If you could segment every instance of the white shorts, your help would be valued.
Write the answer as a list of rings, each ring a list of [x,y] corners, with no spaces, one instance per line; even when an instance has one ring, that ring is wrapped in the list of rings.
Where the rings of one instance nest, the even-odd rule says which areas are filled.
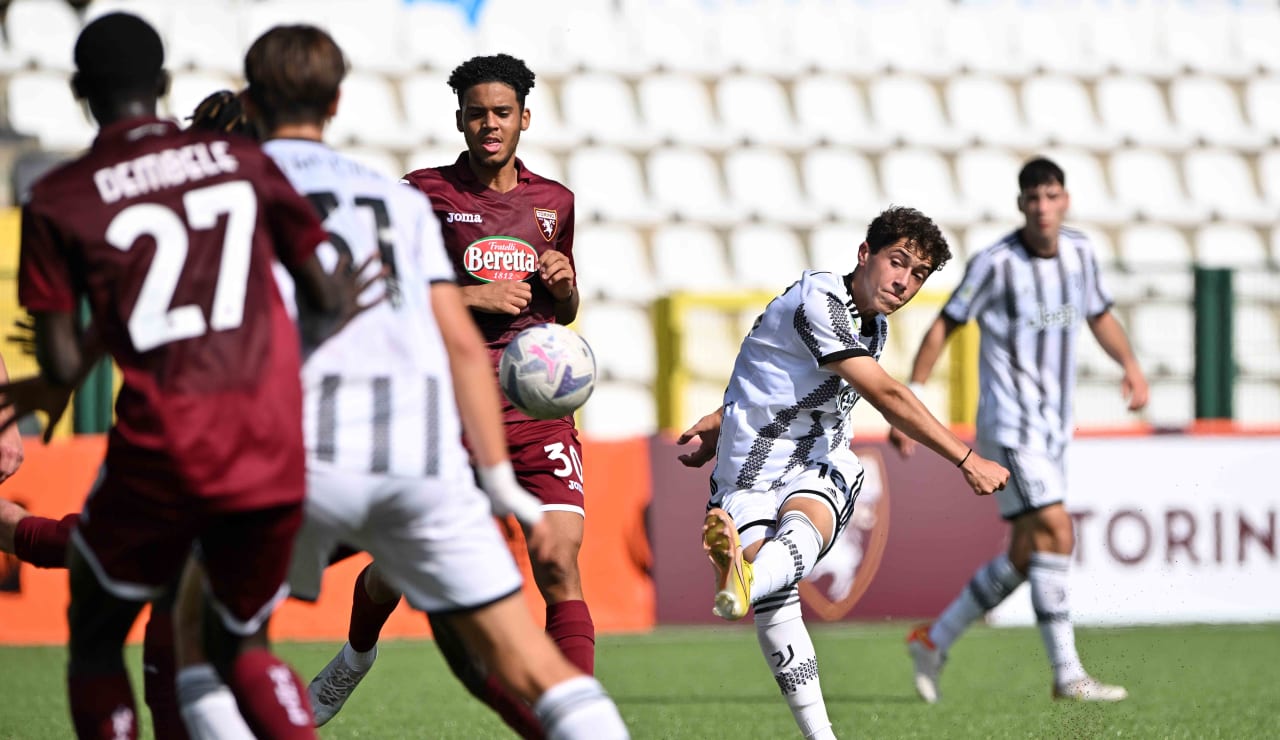
[[[318,597],[323,573],[336,546],[340,543],[365,550],[377,561],[381,575],[402,592],[414,609],[437,614],[483,607],[521,590],[522,577],[492,514],[489,502],[475,484],[469,470],[452,480],[402,477],[340,471],[312,464],[308,469],[305,520],[295,542],[289,582],[294,597],[312,601]]]
[[[832,510],[836,525],[835,533],[822,533],[824,537],[830,535],[820,557],[839,537],[852,515],[856,498],[861,489],[863,478],[863,469],[859,462],[840,470],[829,463],[819,463],[797,475],[783,487],[771,491],[739,490],[713,494],[707,506],[722,508],[731,516],[738,530],[743,548],[776,534],[777,516],[785,501],[794,496],[810,498],[826,503]]]
[[[1012,520],[1023,514],[1064,502],[1066,488],[1064,456],[1009,448],[994,442],[979,441],[979,451],[981,455],[1006,467],[1011,472],[1007,487],[995,493],[1001,516],[1007,520]]]

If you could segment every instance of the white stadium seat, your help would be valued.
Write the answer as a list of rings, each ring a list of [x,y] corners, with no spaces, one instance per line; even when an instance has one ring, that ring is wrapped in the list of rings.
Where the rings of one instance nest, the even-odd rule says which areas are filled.
[[[649,436],[657,432],[657,419],[653,391],[645,384],[599,380],[590,398],[580,411],[583,431],[593,439],[623,439]]]
[[[656,279],[640,234],[634,229],[619,225],[585,224],[574,231],[574,255],[578,285],[584,298],[592,300],[603,298],[638,303],[651,301],[658,293]]]
[[[683,221],[696,221],[725,226],[740,219],[743,215],[729,203],[718,166],[706,150],[694,147],[681,146],[677,147],[662,147],[652,150],[646,158],[646,170],[655,208],[666,218]]]
[[[870,57],[875,68],[889,72],[902,72],[934,78],[943,77],[957,69],[952,60],[940,53],[942,13],[921,12],[908,4],[889,3],[875,6],[873,12],[867,12],[863,17],[862,51]]]
[[[576,327],[591,346],[596,359],[598,379],[617,380],[638,383],[650,383],[654,380],[656,367],[655,339],[648,309],[615,302],[595,301],[584,305],[575,323]]]
[[[1113,188],[1109,186],[1097,156],[1080,149],[1052,149],[1043,153],[1061,167],[1066,178],[1066,188],[1071,197],[1071,206],[1069,215],[1070,219],[1109,225],[1129,221],[1134,215],[1134,209],[1121,202],[1113,195]]]
[[[1167,155],[1151,149],[1130,149],[1113,153],[1110,158],[1110,174],[1116,197],[1120,203],[1134,209],[1145,218],[1179,224],[1188,224],[1203,221],[1207,216],[1207,208],[1189,199],[1185,194],[1177,168]]]
[[[1268,138],[1271,144],[1280,143],[1280,76],[1270,75],[1249,80],[1244,89],[1244,97],[1246,114],[1251,127]]]
[[[18,72],[8,79],[7,102],[9,123],[16,132],[37,137],[42,147],[57,151],[77,151],[88,147],[96,134],[96,129],[87,119],[81,106],[74,98],[66,74],[51,72]]]
[[[624,3],[624,15],[626,26],[639,41],[640,55],[649,70],[712,76],[724,73],[729,65],[719,51],[722,41],[715,24],[715,13],[704,5],[662,0],[632,0]]]
[[[684,143],[720,150],[730,145],[719,127],[712,108],[711,97],[705,85],[695,76],[674,73],[645,75],[637,84],[637,94],[645,124],[657,140],[672,143]]]
[[[408,4],[400,0],[307,0],[302,15],[295,15],[286,22],[296,22],[303,17],[315,24],[320,16],[327,20],[327,29],[341,48],[353,69],[390,74],[402,74],[412,66],[406,48],[411,41],[422,42],[405,34],[405,9]],[[439,33],[438,29],[430,37],[433,42]]]
[[[823,218],[847,221],[855,223],[868,222],[877,215],[883,202],[874,169],[865,155],[851,148],[821,147],[808,150],[802,155],[801,164],[802,178],[807,199]]]
[[[558,77],[570,72],[567,56],[562,53],[563,46],[560,30],[564,19],[570,18],[574,10],[571,0],[543,0],[533,3],[522,0],[485,0],[478,5],[479,15],[476,38],[478,47],[477,53],[487,55],[506,53],[521,59],[537,74],[549,77]],[[436,35],[431,34],[417,43],[429,43]]]
[[[849,146],[865,151],[880,151],[891,143],[890,137],[872,121],[861,91],[853,82],[842,76],[823,74],[803,77],[795,81],[792,92],[800,142]]]
[[[946,84],[945,99],[951,122],[970,141],[985,145],[1005,146],[1014,149],[1030,149],[1043,142],[1045,137],[1025,126],[1012,86],[994,76],[969,76],[952,77]]]
[[[779,3],[724,3],[718,7],[714,21],[715,31],[720,41],[718,50],[728,69],[750,74],[757,74],[772,77],[793,77],[803,70],[803,62],[789,47],[791,36],[785,28],[795,20],[793,10]]]
[[[1015,54],[1013,37],[1016,15],[998,4],[973,3],[953,5],[944,15],[940,30],[942,54],[960,71],[1011,76],[1021,76],[1031,68],[1023,58]]]
[[[352,144],[407,149],[417,142],[419,138],[410,131],[391,82],[385,77],[371,73],[352,72],[347,75],[342,84],[337,113],[328,125],[326,136],[332,143],[340,145]]]
[[[951,174],[946,162],[938,152],[927,148],[889,150],[881,159],[880,168],[881,184],[888,203],[916,208],[939,223],[966,223],[975,219],[976,212],[957,197]]]
[[[828,271],[843,275],[853,270],[857,263],[857,255],[860,244],[864,241],[867,225],[856,222],[845,223],[825,224],[811,230],[809,237],[809,269]]]
[[[1146,271],[1150,269],[1187,269],[1192,262],[1192,252],[1183,234],[1175,228],[1166,224],[1140,224],[1126,227],[1119,237],[1120,255],[1124,264],[1128,269],[1138,272]]]
[[[478,53],[479,43],[474,27],[468,22],[460,3],[411,2],[404,5],[403,20],[405,27],[405,48],[407,59],[412,66],[430,69],[447,76],[454,67]]]
[[[1164,381],[1157,379],[1150,383],[1150,396],[1148,405],[1141,414],[1152,425],[1161,428],[1183,428],[1194,420],[1194,393],[1191,381],[1186,379]]]
[[[1192,308],[1189,304],[1180,304],[1157,302],[1145,302],[1132,306],[1129,327],[1136,355],[1157,374],[1189,377],[1193,368],[1194,342],[1194,328]]]
[[[731,203],[744,214],[762,220],[797,225],[813,224],[819,217],[819,213],[802,193],[794,164],[789,156],[778,150],[754,147],[731,150],[724,157],[724,174]]]
[[[73,49],[81,28],[80,20],[68,2],[61,0],[14,0],[8,6],[4,18],[10,54],[14,63],[19,67],[29,65],[54,71],[69,72],[74,69]]]
[[[1235,307],[1232,319],[1234,359],[1241,372],[1246,375],[1257,376],[1270,376],[1275,380],[1280,380],[1280,332],[1274,306],[1262,303],[1238,303]]]
[[[579,3],[563,22],[561,51],[570,69],[582,71],[587,70],[630,77],[639,76],[647,71],[647,65],[640,51],[639,39],[631,33],[623,18],[605,3]]]
[[[876,71],[875,63],[869,54],[864,53],[862,40],[867,33],[865,18],[872,13],[858,3],[799,2],[788,6],[789,19],[784,28],[787,49],[802,69],[813,70],[821,74],[848,75],[868,77]],[[802,82],[808,75],[797,78],[796,83]]]
[[[1001,149],[965,149],[958,153],[955,160],[956,176],[961,197],[981,218],[989,220],[1017,218],[1019,214],[1016,203],[1018,192],[1017,175],[1023,163],[1009,151]]]
[[[1274,210],[1280,210],[1280,149],[1273,148],[1262,151],[1257,160],[1257,168],[1261,193],[1266,204]]]
[[[1244,119],[1238,97],[1224,80],[1206,76],[1186,76],[1174,78],[1170,83],[1169,92],[1171,105],[1177,125],[1189,135],[1208,144],[1241,149],[1251,149],[1260,147],[1266,139],[1259,132],[1249,127]]]
[[[450,144],[462,144],[462,134],[458,131],[455,114],[458,109],[458,99],[447,83],[447,72],[422,72],[409,75],[402,82],[400,88],[406,121],[409,129],[417,139],[437,145]],[[531,93],[526,103],[531,108],[531,115],[535,112]]]
[[[639,224],[650,223],[655,219],[656,213],[649,203],[640,166],[635,157],[622,148],[597,146],[576,148],[568,157],[566,172],[568,180],[565,184],[575,193],[577,217],[580,223],[593,219]]]
[[[784,90],[777,80],[763,75],[731,74],[720,78],[715,87],[715,96],[720,123],[720,131],[734,143],[780,147],[793,147],[800,144],[796,138],[796,125]]]
[[[775,224],[748,224],[737,227],[730,232],[728,242],[730,263],[733,269],[736,283],[743,287],[779,292],[800,277],[801,272],[807,268],[807,259],[801,242],[795,231]]]
[[[1140,418],[1129,412],[1120,390],[1119,375],[1115,377],[1082,377],[1077,383],[1072,401],[1073,424],[1077,428],[1096,428],[1111,429],[1132,425]],[[1091,337],[1081,337],[1078,346],[1092,345],[1097,346]],[[1081,358],[1081,371],[1083,376],[1083,352]]]
[[[1260,234],[1255,228],[1241,224],[1225,223],[1205,225],[1197,230],[1195,237],[1195,258],[1198,265],[1206,267],[1228,267],[1240,270],[1256,270],[1265,268],[1267,261],[1266,247]]]
[[[1186,153],[1182,159],[1184,176],[1190,198],[1199,204],[1210,209],[1211,214],[1223,219],[1265,224],[1275,220],[1275,212],[1264,204],[1255,187],[1253,175],[1248,164],[1241,155],[1227,150],[1215,149],[1211,150],[1196,150]]]
[[[657,280],[663,292],[688,291],[715,291],[735,289],[735,282],[720,238],[707,225],[677,224],[657,227],[651,239],[651,252]]]
[[[907,144],[947,150],[956,149],[964,143],[964,136],[953,129],[944,117],[938,96],[931,83],[922,77],[905,75],[887,75],[871,79],[869,86],[869,100],[873,118],[879,128],[896,140]]]
[[[1280,417],[1280,383],[1273,379],[1257,381],[1246,380],[1236,380],[1234,387],[1234,403],[1235,421],[1244,424],[1259,424],[1274,426]],[[1280,358],[1274,358],[1279,362]]]
[[[1187,5],[1172,3],[1162,9],[1160,15],[1164,45],[1171,60],[1178,68],[1221,77],[1240,78],[1249,73],[1248,66],[1233,39],[1232,16],[1238,12],[1237,8],[1207,3]]]
[[[642,124],[630,86],[621,78],[611,74],[597,73],[585,73],[568,77],[561,84],[559,96],[563,121],[575,139],[590,144],[601,144],[640,148],[653,145],[653,136]]]
[[[1103,64],[1093,52],[1087,40],[1088,22],[1086,14],[1071,6],[1043,3],[1019,6],[1018,12],[1014,14],[1014,58],[1019,60],[1019,68],[1025,68],[1032,72],[1065,74],[1086,78],[1097,77],[1103,70]]]
[[[1028,124],[1058,145],[1091,149],[1110,149],[1117,145],[1119,139],[1100,125],[1088,92],[1079,79],[1062,75],[1042,75],[1027,79],[1022,85],[1022,98],[1023,108]]]
[[[1280,9],[1269,3],[1261,3],[1256,5],[1246,4],[1236,8],[1231,18],[1233,39],[1241,57],[1248,68],[1272,74],[1280,72],[1280,46],[1274,42],[1280,36]]]
[[[1160,11],[1152,4],[1112,6],[1084,14],[1089,23],[1087,49],[1107,71],[1136,74],[1159,78],[1166,78],[1177,71],[1175,65],[1166,53],[1160,38]],[[1074,8],[1066,12],[1080,12]]]
[[[1193,138],[1173,125],[1161,91],[1151,79],[1135,75],[1105,76],[1097,82],[1096,89],[1099,116],[1106,130],[1125,144],[1180,149],[1189,146]]]

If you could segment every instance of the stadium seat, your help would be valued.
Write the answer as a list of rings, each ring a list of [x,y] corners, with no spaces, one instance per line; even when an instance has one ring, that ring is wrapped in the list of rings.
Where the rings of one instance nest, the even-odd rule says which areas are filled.
[[[1181,4],[1172,3],[1162,9],[1160,15],[1162,23],[1161,33],[1166,51],[1176,68],[1225,78],[1238,79],[1245,77],[1249,72],[1248,64],[1240,54],[1233,40],[1232,16],[1240,11],[1236,8],[1208,3]]]
[[[524,0],[485,0],[479,7],[479,21],[476,31],[477,53],[487,55],[505,53],[521,59],[537,74],[546,77],[560,77],[572,71],[567,57],[563,52],[563,40],[561,30],[566,20],[572,16],[575,9],[571,0],[541,0],[535,4]],[[423,38],[422,43],[428,43],[436,34]]]
[[[1022,87],[1023,109],[1029,126],[1046,136],[1055,145],[1100,150],[1108,150],[1118,145],[1118,138],[1100,125],[1087,90],[1079,79],[1062,75],[1040,75],[1025,80]]]
[[[977,212],[957,197],[951,174],[946,162],[938,152],[929,149],[915,148],[890,150],[880,160],[880,179],[884,194],[889,203],[916,208],[940,223],[962,224],[975,220]]]
[[[1183,234],[1178,229],[1166,224],[1139,224],[1125,228],[1120,235],[1120,256],[1126,268],[1136,272],[1145,272],[1152,269],[1187,269],[1192,262],[1192,253]]]
[[[1142,414],[1148,423],[1156,427],[1166,429],[1183,429],[1194,420],[1194,392],[1190,380],[1164,380],[1156,379],[1149,384],[1150,396],[1148,405]]]
[[[890,137],[871,120],[861,92],[857,85],[842,76],[823,74],[803,77],[795,81],[792,91],[799,135],[798,142],[825,145],[830,144],[853,147],[863,151],[881,151],[891,144]]]
[[[81,23],[71,5],[63,0],[11,0],[4,17],[10,56],[17,67],[31,66],[52,71],[69,72],[74,69],[73,48],[81,28]]]
[[[401,95],[408,127],[416,139],[435,145],[457,144],[461,149],[462,135],[457,129],[455,113],[458,109],[458,99],[447,83],[447,72],[417,72],[404,78],[400,86]],[[531,112],[531,125],[538,112],[534,101],[535,93],[531,92],[526,102]]]
[[[1223,219],[1263,224],[1275,221],[1275,212],[1262,201],[1254,184],[1253,174],[1248,164],[1242,156],[1232,151],[1216,149],[1189,151],[1182,159],[1184,177],[1191,199],[1210,210],[1212,216]]]
[[[637,82],[637,93],[644,122],[657,140],[669,143],[685,143],[710,149],[722,149],[729,146],[714,115],[710,95],[705,85],[693,75],[673,74],[648,74]]]
[[[1008,147],[1012,149],[1031,149],[1043,143],[1044,137],[1028,128],[1024,123],[1012,88],[1004,81],[994,76],[981,76],[967,75],[948,79],[945,90],[946,106],[952,123],[969,141],[983,145]]]
[[[518,150],[517,157],[530,171],[543,177],[564,184],[565,180],[564,168],[561,163],[561,158],[551,150],[530,144],[526,145],[522,143]]]
[[[801,157],[801,171],[806,197],[822,218],[858,223],[867,223],[878,214],[883,199],[876,181],[875,171],[867,157],[852,148],[834,147],[820,147],[807,150]]]
[[[1257,169],[1262,197],[1266,204],[1275,211],[1280,209],[1280,149],[1271,148],[1262,152],[1257,159]]]
[[[715,225],[727,225],[737,221],[744,215],[729,203],[717,164],[706,150],[694,147],[681,146],[677,147],[662,147],[652,150],[646,158],[646,168],[654,205],[665,218],[681,221],[703,222]]]
[[[597,366],[598,378],[648,384],[654,380],[656,365],[655,336],[647,309],[615,302],[593,301],[583,306],[574,324],[593,349]]]
[[[1081,380],[1091,379],[1093,380],[1104,379],[1111,381],[1119,381],[1123,374],[1123,370],[1105,351],[1088,329],[1083,327],[1076,342],[1077,362],[1077,371]],[[1114,384],[1108,383],[1108,394],[1115,405],[1123,410],[1118,382]]]
[[[1234,385],[1234,403],[1235,421],[1245,425],[1258,424],[1274,427],[1280,416],[1280,384],[1274,378],[1265,380],[1238,380]]]
[[[1280,45],[1276,44],[1276,39],[1280,37],[1280,10],[1268,3],[1261,3],[1256,5],[1245,4],[1237,8],[1231,17],[1233,39],[1240,55],[1247,67],[1257,72],[1274,74],[1280,71]]]
[[[379,174],[392,179],[399,179],[406,173],[401,159],[393,153],[387,150],[369,147],[342,147],[339,152],[368,167]]]
[[[1263,145],[1265,138],[1259,131],[1251,129],[1244,120],[1239,99],[1226,82],[1220,79],[1206,76],[1185,76],[1175,78],[1170,82],[1169,93],[1171,106],[1177,125],[1189,135],[1200,141],[1212,145],[1238,149],[1256,149]]]
[[[1252,78],[1246,84],[1244,90],[1245,111],[1251,127],[1266,137],[1271,145],[1280,144],[1280,75]]]
[[[575,140],[590,144],[614,145],[631,148],[651,147],[655,140],[640,119],[630,86],[618,76],[601,73],[585,73],[570,76],[561,83],[559,96],[563,121]]]
[[[624,24],[639,41],[639,51],[647,69],[660,72],[684,73],[711,77],[727,72],[728,64],[720,51],[722,42],[729,42],[719,35],[716,25],[716,11],[702,4],[692,4],[676,1],[646,1],[640,2],[625,2],[623,10]]]
[[[356,145],[406,149],[418,142],[418,137],[411,132],[399,105],[395,91],[387,78],[373,73],[350,72],[343,81],[337,113],[328,125],[325,138],[338,145]]]
[[[1086,375],[1082,364],[1080,370],[1081,377],[1076,386],[1072,400],[1073,426],[1077,429],[1110,429],[1121,428],[1136,424],[1140,418],[1127,410],[1127,405],[1121,393],[1118,373],[1115,378]],[[1090,337],[1081,337],[1077,346],[1092,345],[1096,347],[1096,342]]]
[[[966,3],[951,6],[943,15],[940,31],[942,55],[961,72],[1021,77],[1031,70],[1024,58],[1014,53],[1013,33],[1016,14],[995,3]]]
[[[796,139],[796,124],[791,112],[785,91],[777,80],[762,75],[730,74],[718,79],[715,86],[715,96],[722,135],[727,136],[731,142],[757,146],[786,147],[800,147],[803,143]]]
[[[644,74],[648,68],[639,47],[639,39],[632,34],[622,18],[606,3],[579,3],[563,22],[561,51],[571,70],[613,74],[631,78]]]
[[[874,11],[863,14],[862,52],[870,56],[875,69],[891,73],[899,72],[933,78],[942,78],[957,71],[954,61],[938,52],[941,46],[941,25],[946,13],[928,13],[906,4],[887,3],[875,6]]]
[[[1243,375],[1257,377],[1268,377],[1274,380],[1280,380],[1280,329],[1277,325],[1275,304],[1236,302],[1232,321],[1234,358],[1236,366]]]
[[[1163,79],[1177,72],[1176,66],[1166,53],[1160,38],[1160,10],[1153,4],[1134,4],[1124,6],[1116,5],[1099,8],[1090,13],[1083,14],[1089,24],[1087,47],[1090,54],[1096,58],[1106,71],[1114,73],[1129,73]],[[1065,12],[1080,12],[1074,8]]]
[[[1236,223],[1220,223],[1203,226],[1197,230],[1195,236],[1195,260],[1197,265],[1207,267],[1226,267],[1242,270],[1265,269],[1267,262],[1266,246],[1259,232],[1253,227]]]
[[[1117,266],[1117,256],[1115,247],[1110,237],[1106,231],[1087,224],[1074,223],[1067,226],[1084,233],[1092,247],[1094,256],[1100,269],[1105,271]]]
[[[658,431],[653,389],[643,384],[602,380],[597,382],[590,398],[580,411],[582,431],[594,439],[626,439],[651,436]]]
[[[88,147],[96,134],[96,129],[87,119],[81,106],[75,99],[68,83],[68,77],[62,73],[40,71],[16,72],[9,80],[7,88],[7,102],[9,123],[16,132],[36,137],[44,148],[57,151],[78,151]]]
[[[859,222],[823,224],[813,229],[809,234],[808,247],[809,256],[808,269],[829,271],[842,275],[852,271],[856,265],[858,248],[865,238],[867,225]]]
[[[171,81],[167,97],[167,108],[170,116],[176,119],[184,126],[188,125],[187,118],[191,115],[198,104],[211,94],[219,90],[237,90],[241,87],[233,77],[216,73],[190,72],[174,72],[171,76]]]
[[[1135,216],[1135,209],[1117,201],[1112,188],[1108,185],[1098,158],[1089,152],[1079,149],[1050,149],[1043,153],[1062,168],[1067,181],[1066,185],[1071,197],[1069,219],[1108,225],[1126,222]]]
[[[171,70],[188,69],[242,76],[244,53],[255,37],[246,37],[241,30],[242,13],[236,11],[240,4],[233,5],[229,0],[209,0],[208,2],[184,3],[180,12],[173,12],[166,45],[166,64]]]
[[[713,22],[716,34],[720,40],[719,53],[729,71],[775,78],[792,78],[803,70],[803,61],[790,51],[789,42],[792,36],[786,29],[794,20],[793,11],[780,3],[723,3],[716,9]]]
[[[405,25],[405,48],[407,60],[412,66],[430,70],[446,76],[454,67],[478,53],[479,43],[475,29],[468,23],[460,4],[433,2],[406,2],[402,18]]]
[[[975,212],[979,218],[986,220],[1006,220],[1019,217],[1016,200],[1018,193],[1017,176],[1022,164],[1012,152],[1002,149],[965,149],[957,154],[955,164],[960,196]]]
[[[732,229],[728,237],[729,259],[735,278],[735,283],[741,287],[779,292],[792,282],[800,278],[801,272],[809,267],[802,243],[795,231],[776,224],[747,224]]]
[[[585,224],[574,232],[574,256],[578,285],[585,300],[606,299],[645,304],[658,294],[656,281],[643,240],[637,231],[626,226]]]
[[[521,134],[521,144],[530,144],[563,153],[580,144],[575,132],[568,128],[563,121],[557,88],[544,82],[529,92],[526,101],[526,108],[530,113],[530,128]]]
[[[724,157],[724,174],[730,201],[735,208],[752,218],[794,225],[805,225],[815,223],[821,215],[802,193],[794,164],[789,156],[778,150],[753,147],[731,150]]]
[[[424,43],[406,34],[405,9],[409,4],[399,0],[326,0],[322,6],[330,22],[329,28],[333,37],[345,53],[354,69],[396,75],[406,73],[412,66],[407,48],[410,42]],[[440,33],[437,28],[429,38],[433,43]],[[319,8],[313,8],[310,12],[314,14]]]
[[[840,76],[870,77],[876,70],[873,59],[864,52],[862,40],[867,31],[864,20],[868,13],[859,3],[800,2],[789,6],[789,19],[784,28],[788,53],[793,56],[801,69]],[[796,80],[797,84],[809,76],[804,74]]]
[[[658,283],[662,292],[731,290],[736,287],[721,239],[708,226],[700,224],[659,225],[651,237],[651,254]]]
[[[1110,174],[1116,197],[1121,204],[1137,211],[1141,218],[1178,224],[1192,224],[1205,220],[1208,215],[1207,208],[1189,199],[1185,194],[1177,168],[1167,155],[1151,149],[1128,149],[1113,153],[1110,158]]]
[[[648,200],[644,180],[639,164],[634,156],[621,148],[598,146],[577,148],[568,155],[566,172],[568,180],[566,184],[576,195],[577,220],[581,223],[592,219],[637,224],[652,223],[657,215]]]
[[[954,150],[963,145],[965,137],[949,125],[944,117],[939,99],[931,83],[922,77],[903,75],[886,75],[871,79],[868,90],[870,106],[874,120],[880,129],[902,144],[928,147],[943,150]]]
[[[1194,326],[1192,308],[1189,304],[1157,302],[1144,302],[1131,306],[1131,317],[1128,323],[1136,355],[1141,359],[1145,367],[1150,367],[1154,376],[1190,377],[1193,367],[1194,341]]]
[[[1019,67],[1035,73],[1063,74],[1087,79],[1095,77],[1102,73],[1104,66],[1086,41],[1088,26],[1087,15],[1074,6],[1043,3],[1019,6],[1017,13],[1011,14],[1014,25],[1012,58],[1017,59]]]
[[[1268,301],[1274,301],[1280,294],[1280,270],[1272,269],[1260,270],[1236,271],[1232,276],[1232,284],[1233,292],[1237,300]]]
[[[1192,143],[1192,137],[1175,127],[1172,123],[1161,91],[1151,79],[1134,75],[1102,77],[1095,88],[1100,119],[1107,131],[1128,146],[1145,146],[1157,148],[1184,149]]]

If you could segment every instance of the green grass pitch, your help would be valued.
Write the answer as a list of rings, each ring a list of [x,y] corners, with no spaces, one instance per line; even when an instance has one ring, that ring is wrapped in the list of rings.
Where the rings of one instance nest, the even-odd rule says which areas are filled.
[[[1038,634],[1034,629],[975,629],[956,645],[942,679],[943,703],[926,707],[914,697],[903,639],[907,624],[814,626],[824,692],[837,734],[844,737],[923,738],[1129,737],[1140,738],[1280,738],[1280,624],[1220,627],[1200,626],[1078,630],[1078,642],[1086,664],[1099,677],[1129,687],[1131,700],[1112,706],[1055,703],[1049,699],[1049,679]],[[617,702],[635,738],[798,738],[789,713],[763,663],[749,625],[719,628],[661,629],[646,635],[604,636],[598,642],[598,673]],[[323,738],[422,738],[463,739],[512,737],[502,725],[454,682],[430,641],[394,641],[383,644],[377,665],[339,717],[319,732]],[[66,651],[60,648],[0,648],[0,738],[28,740],[71,737],[62,677]],[[286,643],[279,650],[308,678],[332,656],[336,644]],[[129,661],[136,691],[140,691],[139,649],[130,648]]]

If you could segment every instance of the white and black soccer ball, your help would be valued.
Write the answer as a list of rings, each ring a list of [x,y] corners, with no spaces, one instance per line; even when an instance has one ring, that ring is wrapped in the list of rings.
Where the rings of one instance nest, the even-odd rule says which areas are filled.
[[[581,336],[563,325],[548,323],[529,327],[516,335],[503,351],[498,365],[499,381],[503,392],[513,405],[527,415],[536,419],[555,419],[570,415],[584,404],[593,392],[596,375],[596,365],[592,349]]]

